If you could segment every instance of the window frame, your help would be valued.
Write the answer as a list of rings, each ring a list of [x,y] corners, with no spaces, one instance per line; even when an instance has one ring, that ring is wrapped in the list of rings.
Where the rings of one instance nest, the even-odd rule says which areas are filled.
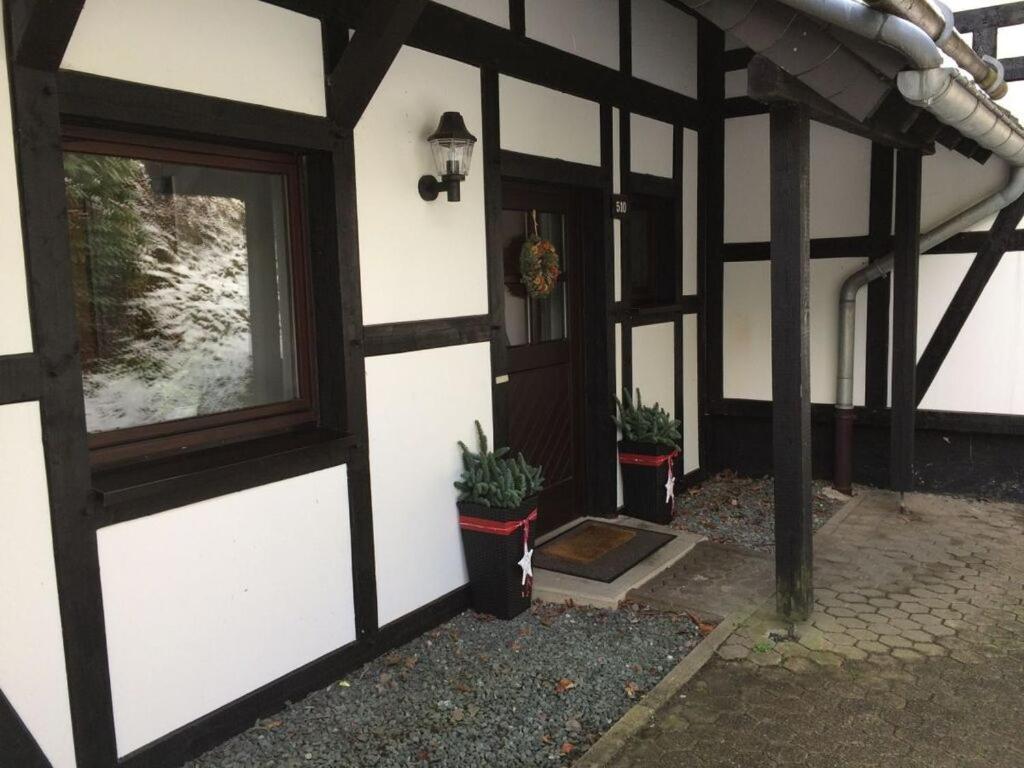
[[[88,434],[91,465],[97,468],[111,467],[314,427],[319,423],[318,385],[316,359],[317,352],[311,281],[311,264],[301,154],[274,152],[146,134],[127,133],[114,130],[64,125],[62,132],[62,151],[124,157],[222,169],[279,175],[283,177],[288,225],[288,242],[296,368],[297,397],[287,401]]]

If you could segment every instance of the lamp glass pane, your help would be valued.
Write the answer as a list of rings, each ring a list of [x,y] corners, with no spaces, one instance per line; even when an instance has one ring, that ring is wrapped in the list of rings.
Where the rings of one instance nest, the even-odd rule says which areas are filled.
[[[460,139],[439,139],[431,142],[436,167],[439,176],[453,175],[468,176],[472,155],[473,143]]]

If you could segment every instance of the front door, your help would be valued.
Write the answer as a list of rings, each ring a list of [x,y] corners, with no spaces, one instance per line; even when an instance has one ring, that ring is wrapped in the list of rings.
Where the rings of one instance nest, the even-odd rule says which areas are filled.
[[[582,245],[580,197],[570,189],[529,183],[506,181],[503,188],[502,232],[504,252],[505,325],[508,347],[508,442],[513,452],[521,451],[530,463],[542,465],[546,482],[538,510],[538,533],[548,532],[581,515],[583,506],[582,403],[579,396],[581,363],[581,291]],[[534,234],[553,243],[561,261],[561,273],[552,295],[544,298],[529,298],[521,279],[520,252],[526,238]]]

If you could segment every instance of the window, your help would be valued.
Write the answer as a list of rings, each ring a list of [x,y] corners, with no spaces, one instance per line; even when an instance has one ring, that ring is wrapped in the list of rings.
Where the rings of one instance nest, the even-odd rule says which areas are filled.
[[[83,370],[86,421],[95,460],[101,463],[215,444],[294,427],[315,421],[311,323],[309,315],[307,260],[302,240],[300,188],[297,159],[291,156],[77,131],[65,136],[64,159],[75,304]]]
[[[674,198],[656,195],[635,193],[630,195],[629,242],[630,264],[630,283],[632,304],[639,307],[671,304],[676,301],[676,287],[677,263],[674,230]]]

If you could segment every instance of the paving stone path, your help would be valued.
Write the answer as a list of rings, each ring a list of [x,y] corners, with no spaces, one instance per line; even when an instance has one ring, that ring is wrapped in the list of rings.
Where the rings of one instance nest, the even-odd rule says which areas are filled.
[[[981,766],[1013,768],[1024,766],[1024,507],[921,495],[910,496],[910,513],[900,515],[894,495],[869,491],[827,535],[816,537],[816,607],[809,622],[787,627],[766,609],[752,615],[718,650],[716,657],[633,738],[614,764],[623,768],[673,766],[786,766],[931,768]]]

